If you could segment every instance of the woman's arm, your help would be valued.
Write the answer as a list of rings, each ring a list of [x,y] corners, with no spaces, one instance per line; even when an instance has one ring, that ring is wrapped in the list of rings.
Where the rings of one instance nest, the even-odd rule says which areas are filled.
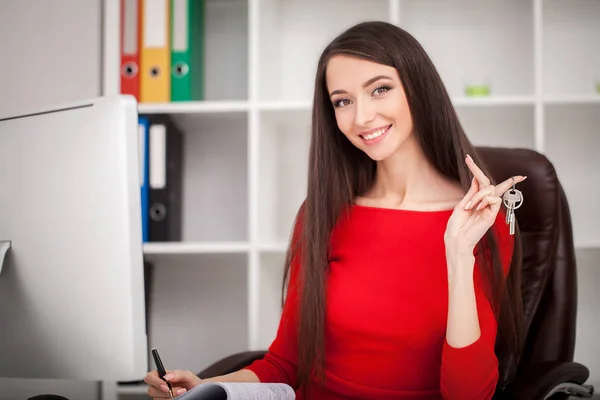
[[[497,324],[493,311],[484,291],[479,271],[479,267],[474,257],[459,256],[455,258],[450,257],[448,263],[460,263],[457,269],[471,270],[472,274],[464,273],[456,273],[453,280],[449,280],[448,289],[448,311],[446,337],[443,345],[440,381],[440,387],[442,395],[446,400],[458,399],[463,400],[488,400],[492,398],[499,378],[498,361],[494,351],[496,338]]]
[[[479,339],[481,332],[477,307],[473,274],[475,258],[472,254],[455,254],[451,255],[447,255],[448,268],[456,272],[448,284],[448,313],[446,335],[446,339],[449,345],[456,348],[461,348],[470,345]]]
[[[240,382],[259,383],[260,381],[257,375],[253,372],[247,369],[244,369],[228,374],[214,377],[205,379],[202,380],[202,383],[207,382]]]
[[[440,385],[442,394],[445,399],[492,399],[499,377],[498,362],[495,352],[495,347],[498,325],[490,303],[485,293],[481,271],[482,267],[478,261],[479,257],[463,251],[448,250],[446,255],[448,267],[453,272],[448,281],[448,310],[446,334],[442,352],[441,378]],[[500,259],[506,276],[509,272],[514,244],[504,220],[504,213],[499,213],[492,230],[494,231],[500,253]]]

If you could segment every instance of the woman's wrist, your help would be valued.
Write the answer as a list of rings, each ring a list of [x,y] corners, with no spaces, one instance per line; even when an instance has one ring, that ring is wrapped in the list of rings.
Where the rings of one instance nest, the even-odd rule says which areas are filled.
[[[473,254],[473,250],[469,250],[466,248],[446,247],[446,257],[449,285],[453,285],[467,282],[472,280],[475,261],[475,258]]]
[[[474,247],[460,244],[456,243],[446,242],[445,253],[447,259],[449,263],[461,263],[468,262],[474,259]]]

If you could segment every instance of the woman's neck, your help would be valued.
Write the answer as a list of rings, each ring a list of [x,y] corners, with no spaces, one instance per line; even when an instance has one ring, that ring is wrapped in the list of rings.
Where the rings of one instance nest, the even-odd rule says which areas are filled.
[[[375,205],[390,208],[397,208],[416,209],[436,207],[448,208],[454,201],[458,202],[461,196],[460,187],[451,182],[440,174],[428,160],[413,136],[395,153],[386,159],[377,163],[377,171],[374,184],[366,197]]]

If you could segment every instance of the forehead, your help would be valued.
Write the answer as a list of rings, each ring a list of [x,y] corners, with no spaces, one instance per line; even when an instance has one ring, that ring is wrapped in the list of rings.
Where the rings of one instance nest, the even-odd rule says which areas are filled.
[[[326,81],[328,90],[343,89],[347,90],[355,88],[361,88],[364,82],[373,77],[379,75],[386,75],[396,79],[398,76],[395,68],[385,65],[366,60],[344,55],[336,55],[330,59],[326,69]]]

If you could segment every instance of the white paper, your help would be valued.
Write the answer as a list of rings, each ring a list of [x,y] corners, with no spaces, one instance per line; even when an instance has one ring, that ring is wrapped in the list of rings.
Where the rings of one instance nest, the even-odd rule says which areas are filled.
[[[223,388],[226,393],[226,399],[231,400],[295,400],[295,392],[289,385],[280,383],[255,383],[221,382],[206,382],[196,387],[178,398],[182,400],[208,400],[225,398],[215,394],[215,386]]]

